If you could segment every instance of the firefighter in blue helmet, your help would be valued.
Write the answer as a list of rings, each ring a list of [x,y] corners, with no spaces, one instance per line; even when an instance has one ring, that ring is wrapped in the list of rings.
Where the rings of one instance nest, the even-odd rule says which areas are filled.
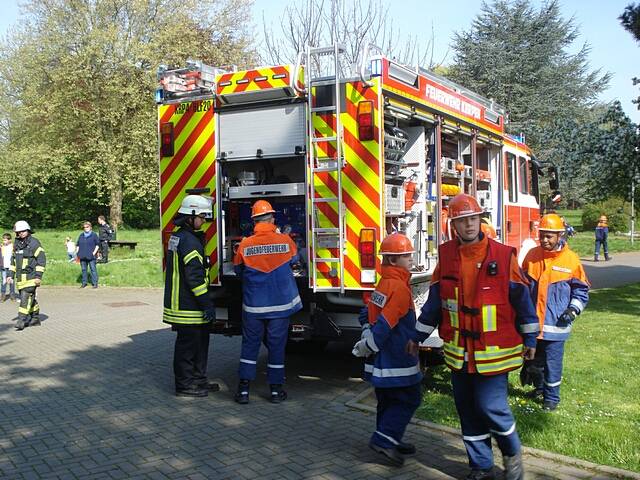
[[[418,364],[417,348],[407,348],[413,345],[412,341],[416,335],[416,318],[410,283],[414,247],[409,238],[398,232],[386,237],[381,244],[379,253],[383,256],[381,278],[366,307],[367,317],[361,339],[355,344],[352,354],[362,357],[373,357],[373,361],[365,362],[365,377],[375,388],[377,407],[376,429],[369,442],[370,448],[383,455],[395,466],[403,466],[404,456],[415,453],[415,446],[402,441],[405,430],[421,400],[421,374]],[[429,333],[434,329],[426,329]]]
[[[198,195],[186,195],[173,222],[178,229],[169,237],[166,264],[163,321],[172,325],[173,330],[177,331],[174,356],[174,368],[176,395],[188,397],[205,397],[210,392],[218,391],[220,385],[207,381],[207,364],[209,343],[210,325],[215,319],[215,305],[209,293],[208,257],[204,256],[202,225],[212,219],[212,199]]]
[[[277,232],[274,216],[275,211],[267,201],[259,200],[252,206],[252,218],[255,223],[254,234],[240,241],[234,261],[235,272],[242,277],[243,295],[242,316],[243,336],[239,372],[240,379],[235,399],[240,404],[249,403],[249,384],[256,376],[256,366],[261,342],[264,337],[268,352],[268,379],[271,389],[271,403],[280,403],[286,399],[287,395],[282,386],[285,378],[284,359],[290,316],[303,308],[291,267],[298,262],[296,246],[290,236]]]

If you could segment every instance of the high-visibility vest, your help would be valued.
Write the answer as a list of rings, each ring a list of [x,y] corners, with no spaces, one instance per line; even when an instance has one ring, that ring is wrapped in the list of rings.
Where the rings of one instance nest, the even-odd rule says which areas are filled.
[[[457,240],[446,242],[439,247],[440,261],[440,292],[442,308],[442,320],[438,331],[444,343],[444,356],[446,364],[453,370],[458,371],[462,369],[465,361],[468,362],[469,371],[487,375],[503,373],[518,368],[522,365],[523,340],[516,327],[516,313],[509,301],[510,264],[514,249],[488,239],[487,255],[479,268],[475,294],[473,299],[462,298],[461,263]]]

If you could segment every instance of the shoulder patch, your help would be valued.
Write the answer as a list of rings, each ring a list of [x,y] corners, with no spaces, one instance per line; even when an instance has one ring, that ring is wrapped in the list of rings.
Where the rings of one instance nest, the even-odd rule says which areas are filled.
[[[572,271],[571,269],[553,265],[552,268],[552,270],[561,272],[566,273],[571,273]]]
[[[180,238],[176,236],[172,235],[169,239],[168,244],[168,250],[176,252],[180,241]]]
[[[371,303],[372,303],[380,308],[384,307],[387,301],[387,296],[384,294],[378,291],[373,291],[370,298]]]

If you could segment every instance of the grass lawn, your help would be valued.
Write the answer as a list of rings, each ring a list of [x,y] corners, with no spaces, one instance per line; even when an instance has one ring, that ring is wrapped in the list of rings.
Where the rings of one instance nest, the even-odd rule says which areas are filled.
[[[160,230],[119,230],[118,235],[118,240],[139,242],[134,251],[127,248],[115,248],[110,250],[108,264],[97,264],[100,285],[113,286],[142,287],[162,287],[162,251]],[[68,235],[76,242],[80,233],[79,229],[75,231],[53,230],[36,230],[35,235],[42,244],[47,256],[47,265],[43,281],[44,285],[79,285],[81,281],[80,264],[68,263],[64,241]],[[10,228],[2,231],[11,232]]]
[[[520,436],[524,445],[584,459],[595,463],[609,465],[640,472],[640,377],[637,373],[640,363],[640,353],[637,346],[638,328],[640,321],[640,283],[616,289],[602,289],[591,292],[591,300],[586,310],[576,322],[574,331],[565,348],[565,363],[561,394],[562,402],[557,412],[543,413],[540,404],[524,396],[526,390],[520,386],[517,371],[510,374],[510,403],[516,419]],[[426,381],[428,389],[416,416],[437,423],[459,427],[458,419],[451,394],[449,370],[445,367],[437,367]]]

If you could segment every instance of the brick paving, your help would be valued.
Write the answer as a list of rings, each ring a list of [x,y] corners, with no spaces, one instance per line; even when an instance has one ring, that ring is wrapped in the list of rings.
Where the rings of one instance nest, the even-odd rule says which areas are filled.
[[[174,334],[161,323],[161,291],[152,289],[111,289],[85,290],[45,287],[39,294],[45,320],[42,326],[13,331],[16,303],[0,303],[0,477],[10,479],[168,479],[185,480],[208,479],[351,479],[442,479],[463,477],[468,469],[460,437],[412,424],[406,438],[417,445],[420,451],[400,469],[387,466],[366,445],[374,423],[374,415],[344,405],[368,388],[359,378],[360,366],[346,345],[333,345],[324,353],[287,356],[289,400],[279,406],[268,403],[264,358],[259,363],[259,381],[253,386],[251,403],[243,407],[232,401],[241,339],[214,337],[210,351],[210,377],[221,381],[222,391],[203,399],[176,398],[173,394],[172,361]],[[611,478],[604,473],[527,455],[529,478]],[[136,300],[143,305],[125,305]]]

